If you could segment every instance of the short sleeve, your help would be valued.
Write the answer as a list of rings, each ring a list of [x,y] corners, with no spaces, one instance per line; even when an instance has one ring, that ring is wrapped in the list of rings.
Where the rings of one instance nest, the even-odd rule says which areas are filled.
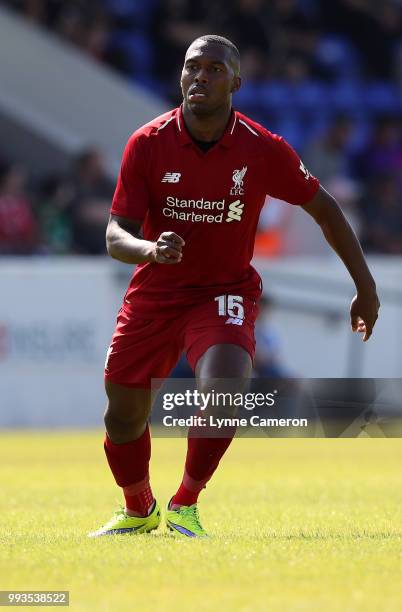
[[[114,195],[111,210],[111,214],[130,218],[142,221],[145,217],[149,204],[149,193],[148,184],[146,178],[146,169],[144,149],[142,141],[143,137],[133,134],[127,144],[124,151],[120,170]]]
[[[295,205],[303,205],[310,201],[315,195],[319,188],[319,181],[306,169],[296,151],[281,137],[275,135],[268,154],[267,167],[269,181],[268,179],[267,194],[273,197]]]

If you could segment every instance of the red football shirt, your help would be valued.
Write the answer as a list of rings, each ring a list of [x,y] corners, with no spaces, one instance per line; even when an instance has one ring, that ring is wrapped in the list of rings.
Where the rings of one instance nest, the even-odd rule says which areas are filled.
[[[125,149],[111,211],[115,215],[143,221],[143,238],[155,242],[163,231],[173,231],[185,240],[182,262],[172,265],[144,263],[137,266],[125,297],[125,305],[142,316],[165,317],[175,314],[181,306],[196,304],[222,294],[241,295],[255,300],[261,292],[261,281],[258,274],[250,264],[259,215],[267,195],[295,204],[301,205],[310,201],[318,190],[319,181],[306,170],[297,154],[283,138],[273,134],[237,111],[233,111],[224,134],[218,142],[205,153],[195,144],[185,127],[181,107],[166,113],[140,128],[131,136]]]

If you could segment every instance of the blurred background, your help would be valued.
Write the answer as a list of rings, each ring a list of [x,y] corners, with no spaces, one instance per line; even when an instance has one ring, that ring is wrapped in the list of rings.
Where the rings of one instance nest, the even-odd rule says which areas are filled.
[[[328,247],[314,223],[302,210],[268,198],[259,223],[254,264],[264,280],[265,299],[257,329],[256,376],[402,378],[402,334],[399,324],[402,307],[402,0],[223,0],[191,2],[187,0],[1,0],[0,11],[0,426],[101,425],[104,400],[102,368],[118,308],[133,269],[106,257],[104,234],[122,152],[129,135],[143,123],[181,103],[179,80],[185,49],[194,38],[207,32],[227,36],[239,47],[242,59],[243,86],[234,98],[234,106],[273,132],[283,135],[298,151],[309,170],[336,197],[360,239],[378,284],[382,308],[374,335],[366,346],[350,332],[348,308],[355,289],[345,269]],[[184,362],[176,374],[186,373]]]

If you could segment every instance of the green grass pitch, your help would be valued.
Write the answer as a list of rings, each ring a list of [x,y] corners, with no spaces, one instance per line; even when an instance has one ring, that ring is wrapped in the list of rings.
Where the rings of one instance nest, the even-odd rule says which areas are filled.
[[[213,480],[202,494],[200,508],[202,522],[213,538],[203,541],[181,540],[169,534],[164,527],[149,535],[88,539],[85,534],[109,518],[120,501],[120,493],[105,465],[101,431],[84,433],[3,433],[0,437],[0,589],[69,590],[72,610],[186,610],[303,611],[400,611],[402,607],[402,439],[235,439]],[[185,450],[185,439],[154,439],[151,472],[154,492],[164,506],[180,480]]]

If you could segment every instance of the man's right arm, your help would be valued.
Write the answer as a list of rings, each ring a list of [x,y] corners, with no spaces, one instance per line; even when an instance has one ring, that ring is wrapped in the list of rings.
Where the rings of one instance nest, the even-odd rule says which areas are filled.
[[[143,222],[111,214],[109,219],[106,234],[106,241],[108,254],[113,258],[128,264],[136,264],[148,262],[153,263],[173,264],[181,262],[182,256],[182,248],[185,244],[183,239],[173,232],[163,232],[155,243],[144,239],[140,235],[140,229]]]

